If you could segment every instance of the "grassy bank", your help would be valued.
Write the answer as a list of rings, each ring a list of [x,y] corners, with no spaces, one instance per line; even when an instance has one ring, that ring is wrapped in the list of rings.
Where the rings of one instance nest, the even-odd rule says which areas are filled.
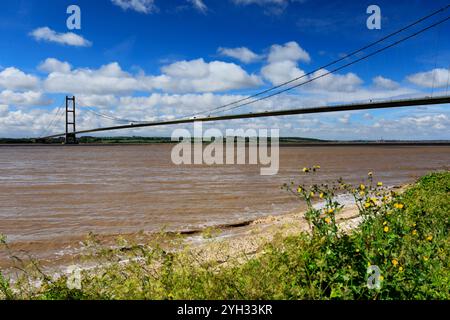
[[[175,253],[166,251],[153,244],[146,246],[124,243],[116,249],[98,247],[94,239],[90,239],[90,247],[95,258],[103,263],[101,268],[82,272],[81,290],[74,288],[72,279],[65,276],[55,278],[45,275],[35,263],[20,280],[13,285],[6,277],[0,277],[0,297],[12,299],[450,299],[450,267],[449,219],[450,207],[450,172],[433,173],[423,177],[401,194],[396,194],[373,179],[370,172],[366,183],[358,186],[350,186],[341,181],[331,185],[315,185],[311,186],[293,182],[286,185],[285,189],[309,205],[306,218],[311,227],[310,231],[287,237],[279,236],[252,255],[242,254],[218,261],[203,258],[200,252],[187,248]],[[357,228],[350,231],[342,229],[335,219],[344,206],[335,201],[335,195],[344,191],[351,193],[358,207],[361,222]],[[317,174],[318,167],[304,169],[305,176],[300,178],[300,182],[308,181],[308,175]],[[326,205],[320,209],[312,205],[319,197]]]

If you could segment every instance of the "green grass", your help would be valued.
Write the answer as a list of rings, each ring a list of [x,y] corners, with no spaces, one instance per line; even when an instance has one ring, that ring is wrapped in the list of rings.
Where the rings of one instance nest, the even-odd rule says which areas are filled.
[[[240,261],[230,261],[225,264],[200,259],[190,250],[170,253],[153,246],[134,246],[127,252],[94,248],[98,258],[109,263],[98,272],[83,272],[82,290],[68,289],[65,277],[53,280],[39,272],[33,277],[42,281],[41,288],[29,288],[29,278],[13,285],[5,277],[0,277],[0,296],[11,299],[389,299],[449,299],[450,278],[449,274],[450,258],[449,226],[450,200],[450,172],[427,174],[401,194],[396,194],[373,183],[370,174],[368,184],[355,187],[347,185],[341,181],[332,186],[306,186],[294,184],[286,185],[286,189],[308,204],[307,218],[312,227],[312,233],[302,233],[295,236],[277,238],[253,257],[240,256]],[[336,223],[335,217],[343,207],[333,199],[338,190],[343,188],[354,195],[362,221],[359,227],[349,232],[342,231]],[[380,288],[370,290],[367,285],[367,267],[376,265],[382,273],[374,280],[379,280]],[[311,205],[313,198],[320,196],[326,203],[325,209],[319,211]],[[119,263],[124,258],[132,259],[127,263]],[[309,175],[315,170],[306,170]]]

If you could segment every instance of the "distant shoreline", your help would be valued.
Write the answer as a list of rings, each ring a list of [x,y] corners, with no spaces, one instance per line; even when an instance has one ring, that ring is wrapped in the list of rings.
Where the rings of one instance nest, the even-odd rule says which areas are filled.
[[[356,141],[310,142],[295,142],[281,141],[280,139],[279,147],[320,147],[327,146],[331,147],[348,146],[450,146],[450,141],[383,141],[385,142],[377,141]],[[76,145],[66,145],[59,143],[0,143],[0,147],[48,147],[66,147],[89,146],[95,147],[106,146],[127,146],[150,145],[160,145],[175,144],[178,142],[167,141],[169,142],[140,142],[136,143],[124,142],[108,142],[100,143],[96,142],[92,143],[80,143]],[[210,142],[203,142],[206,144]]]

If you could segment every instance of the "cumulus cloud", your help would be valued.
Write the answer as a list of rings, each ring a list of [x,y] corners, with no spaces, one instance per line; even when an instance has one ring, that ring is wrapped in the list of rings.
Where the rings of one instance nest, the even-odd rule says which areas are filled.
[[[29,106],[49,105],[53,102],[46,98],[42,92],[37,91],[33,91],[17,92],[9,90],[5,90],[0,93],[0,104],[20,106]]]
[[[283,13],[286,8],[287,8],[289,3],[297,2],[300,3],[305,1],[307,0],[232,0],[233,3],[237,5],[241,5],[245,6],[250,5],[258,5],[265,8],[265,12],[266,14],[275,15],[279,15]]]
[[[335,92],[355,92],[363,82],[355,73],[339,74],[332,74],[326,75],[329,71],[325,69],[321,69],[306,77],[305,72],[298,67],[298,61],[308,62],[311,60],[309,54],[295,42],[289,42],[283,45],[275,45],[271,46],[266,65],[261,69],[261,73],[265,79],[269,80],[274,85],[278,85],[296,78],[305,77],[292,84],[300,84],[305,81],[304,89],[318,93],[322,92],[326,93]],[[309,83],[305,83],[312,79],[316,79]]]
[[[430,71],[425,72],[421,72],[407,76],[407,80],[412,83],[419,86],[429,88],[433,87],[437,88],[441,88],[445,87],[449,85],[450,74],[450,70],[441,68],[437,68]]]
[[[0,104],[0,117],[6,117],[9,111],[9,106],[4,104]]]
[[[436,132],[448,130],[450,129],[450,118],[448,114],[442,113],[437,114],[418,114],[418,115],[402,117],[398,119],[382,119],[374,123],[373,127],[377,129],[382,128],[384,131],[392,133],[398,131],[403,131],[413,133],[421,132],[424,134],[428,135],[432,133],[432,131]]]
[[[304,71],[299,69],[296,62],[288,60],[282,61],[271,63],[265,66],[261,69],[261,73],[265,79],[269,80],[273,85],[277,85],[305,75]],[[308,80],[305,77],[304,81]]]
[[[38,87],[39,83],[39,79],[33,75],[27,74],[20,70],[14,67],[8,67],[0,72],[0,88],[14,90],[25,90],[34,89]]]
[[[208,10],[208,8],[203,1],[204,0],[188,0],[196,10],[202,13],[206,13]]]
[[[154,0],[111,0],[113,4],[118,6],[124,10],[132,10],[141,13],[148,14],[154,12],[158,10],[154,3]]]
[[[38,66],[38,69],[44,72],[50,73],[54,72],[63,73],[69,73],[71,70],[71,65],[67,62],[62,62],[54,58],[48,58]]]
[[[180,61],[164,66],[160,75],[131,74],[123,70],[119,64],[115,62],[102,66],[98,69],[81,68],[68,71],[69,64],[53,60],[46,61],[42,66],[48,70],[54,69],[48,76],[44,83],[45,89],[52,93],[67,92],[102,95],[109,94],[125,94],[135,92],[150,92],[156,90],[171,92],[214,92],[253,87],[261,84],[261,80],[255,75],[251,75],[239,66],[235,64],[218,61],[206,62],[202,59],[186,61]]]
[[[236,64],[219,61],[206,62],[202,59],[197,59],[188,61],[179,61],[162,68],[163,75],[167,77],[164,82],[156,85],[163,89],[173,92],[213,92],[247,88],[257,86],[261,84],[261,80],[255,75],[249,75],[246,71]]]
[[[298,61],[307,62],[311,61],[309,54],[296,43],[293,41],[282,45],[275,44],[271,46],[267,60],[267,64],[261,69],[261,73],[265,79],[269,80],[274,85],[278,85],[284,82],[292,80],[292,79],[304,76],[305,72],[298,68]],[[303,80],[306,81],[307,77]]]
[[[53,70],[48,76],[44,83],[44,87],[48,92],[57,93],[63,93],[70,92],[75,93],[98,94],[125,94],[140,89],[142,85],[137,78],[122,70],[119,64],[115,62],[102,66],[98,69],[81,68],[62,73],[60,70]],[[53,61],[49,65],[58,69],[66,64],[63,62]]]
[[[59,44],[73,46],[83,47],[87,47],[92,45],[92,43],[81,36],[76,34],[72,32],[63,33],[59,33],[53,30],[48,27],[43,27],[33,30],[30,34],[35,40],[40,41],[54,42]]]
[[[309,54],[294,41],[289,42],[284,44],[285,45],[280,45],[276,44],[271,46],[270,51],[268,58],[268,62],[270,63],[282,61],[293,61],[310,62],[311,59]]]
[[[305,85],[307,89],[315,91],[340,92],[355,92],[360,86],[364,81],[355,74],[351,72],[344,74],[330,74],[326,75],[329,71],[325,69],[321,69],[313,73],[309,78],[315,80]]]
[[[376,87],[382,89],[393,90],[399,88],[400,86],[398,83],[392,80],[381,76],[378,76],[373,79],[373,83],[375,86]]]
[[[231,48],[226,48],[220,47],[217,52],[221,54],[221,55],[231,57],[236,59],[244,63],[250,63],[255,62],[261,59],[263,57],[262,56],[255,53],[249,49],[245,47]]]

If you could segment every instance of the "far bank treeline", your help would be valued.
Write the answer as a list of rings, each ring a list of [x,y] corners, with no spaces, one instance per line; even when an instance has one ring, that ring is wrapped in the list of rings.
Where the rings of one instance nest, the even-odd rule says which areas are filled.
[[[160,143],[177,143],[177,141],[172,141],[170,137],[157,137],[127,136],[105,137],[82,136],[77,139],[77,142],[81,144],[137,144]],[[16,139],[12,138],[0,138],[0,144],[33,144],[37,143],[42,144],[62,144],[64,141],[64,137],[59,138],[49,139],[44,140],[29,138],[20,138]],[[292,137],[280,137],[280,143],[319,143],[328,142],[328,141],[310,138]],[[205,144],[211,141],[204,140]],[[245,139],[248,143],[248,138]],[[195,137],[191,139],[194,141]],[[270,142],[270,137],[268,139]]]

